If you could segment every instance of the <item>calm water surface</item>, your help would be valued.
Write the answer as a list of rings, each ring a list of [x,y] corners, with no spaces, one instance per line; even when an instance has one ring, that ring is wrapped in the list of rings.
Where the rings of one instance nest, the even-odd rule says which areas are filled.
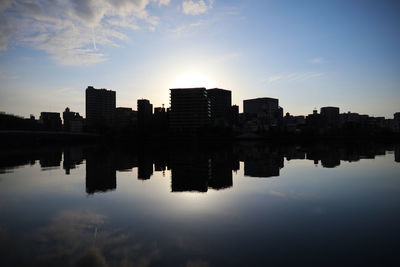
[[[351,265],[400,266],[400,146],[371,144],[351,145],[276,146],[260,143],[243,143],[226,147],[204,146],[193,147],[181,145],[175,148],[151,146],[111,148],[96,146],[46,147],[31,149],[8,149],[0,151],[0,236],[1,266],[242,266],[293,265],[336,266]]]

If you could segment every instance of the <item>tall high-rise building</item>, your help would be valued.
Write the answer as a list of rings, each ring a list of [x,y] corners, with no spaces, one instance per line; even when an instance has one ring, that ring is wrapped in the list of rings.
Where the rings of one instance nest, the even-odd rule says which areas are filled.
[[[210,101],[210,106],[211,116],[211,120],[220,119],[230,120],[231,116],[231,91],[223,89],[218,88],[215,88],[211,89],[207,89],[207,95]]]
[[[116,107],[116,92],[111,90],[101,89],[96,89],[89,85],[86,91],[86,122],[89,129],[95,129],[101,127],[108,126],[112,126],[114,121],[114,115]]]
[[[207,94],[207,90],[203,87],[198,88],[178,88],[170,89],[170,99],[171,103],[170,118],[170,128],[174,130],[191,130],[199,128],[209,123],[211,115],[210,107],[210,103]]]
[[[150,126],[152,118],[153,111],[153,107],[149,100],[145,99],[141,99],[137,100],[137,117],[139,129],[143,130],[148,128]]]

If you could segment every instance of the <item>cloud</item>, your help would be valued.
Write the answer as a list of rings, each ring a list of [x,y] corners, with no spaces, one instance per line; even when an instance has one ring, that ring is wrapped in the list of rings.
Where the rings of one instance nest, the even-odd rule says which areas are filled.
[[[213,7],[213,0],[208,0],[208,6],[204,0],[197,0],[199,1],[191,0],[184,0],[182,3],[182,9],[184,14],[191,15],[198,15],[206,12]]]
[[[269,84],[277,82],[299,82],[308,80],[314,78],[320,77],[324,75],[324,73],[318,72],[298,72],[294,73],[286,74],[281,74],[268,77],[267,82]]]
[[[170,4],[170,0],[159,0],[159,6],[165,5],[169,5]]]
[[[326,60],[322,57],[318,57],[316,58],[311,59],[310,58],[309,63],[314,64],[321,64],[326,63]]]
[[[0,2],[0,50],[7,50],[11,39],[18,45],[24,45],[45,51],[57,62],[64,65],[88,65],[97,63],[108,59],[102,50],[105,46],[118,46],[119,41],[127,39],[127,31],[145,28],[154,30],[159,23],[159,18],[149,13],[148,8],[152,4],[156,6],[164,6],[169,4],[170,0],[73,0],[57,1],[39,0],[35,2],[9,0]]]

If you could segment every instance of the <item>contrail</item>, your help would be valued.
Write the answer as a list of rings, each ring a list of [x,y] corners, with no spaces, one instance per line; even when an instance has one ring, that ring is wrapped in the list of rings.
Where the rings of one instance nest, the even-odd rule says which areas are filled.
[[[97,50],[95,36],[93,27],[91,28],[92,30],[92,38],[94,49]]]

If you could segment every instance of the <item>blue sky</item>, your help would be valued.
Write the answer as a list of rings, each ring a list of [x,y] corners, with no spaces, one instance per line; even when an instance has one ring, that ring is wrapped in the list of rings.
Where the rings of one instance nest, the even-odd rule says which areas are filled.
[[[1,0],[0,8],[0,110],[24,116],[31,114],[38,116],[41,111],[62,111],[68,106],[74,111],[84,114],[84,90],[89,85],[99,88],[107,88],[117,91],[117,106],[136,108],[136,99],[141,98],[150,99],[154,106],[169,105],[169,88],[191,86],[219,87],[232,90],[233,102],[241,107],[243,99],[259,97],[277,97],[285,111],[294,114],[308,114],[315,108],[330,105],[339,106],[342,112],[352,111],[370,115],[392,117],[394,112],[400,111],[400,1],[319,1],[165,0],[50,0],[27,1]]]

